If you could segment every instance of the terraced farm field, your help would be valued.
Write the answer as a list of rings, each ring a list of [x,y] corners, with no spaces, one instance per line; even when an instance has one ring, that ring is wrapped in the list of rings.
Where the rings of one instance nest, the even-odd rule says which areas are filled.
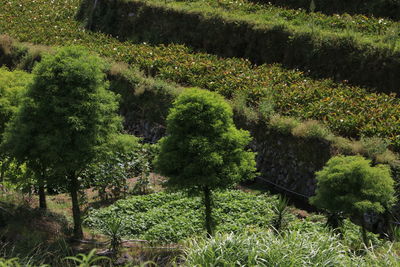
[[[290,10],[268,6],[257,5],[244,1],[169,1],[165,2],[160,0],[144,1],[137,0],[127,1],[107,1],[95,2],[91,0],[85,0],[82,8],[79,13],[79,18],[86,21],[89,27],[125,39],[155,43],[175,43],[184,44],[202,51],[226,57],[248,58],[252,62],[257,64],[268,63],[279,63],[290,69],[301,69],[316,78],[331,78],[339,82],[346,80],[352,84],[373,87],[378,92],[398,92],[400,79],[396,74],[400,71],[399,37],[400,31],[399,23],[388,20],[346,15],[328,16],[317,13],[310,13],[300,10]]]
[[[77,44],[85,46],[105,57],[110,57],[114,60],[126,62],[162,79],[173,81],[184,85],[197,86],[218,92],[230,98],[238,94],[245,94],[249,107],[256,107],[264,101],[270,101],[274,111],[282,115],[293,116],[303,119],[316,119],[324,122],[335,133],[350,137],[371,136],[386,137],[390,139],[394,148],[398,151],[400,144],[400,123],[399,100],[393,95],[370,93],[363,88],[334,83],[329,80],[313,80],[298,71],[285,70],[278,65],[266,65],[254,66],[249,61],[241,59],[223,59],[213,55],[192,52],[190,48],[180,45],[164,45],[154,46],[147,44],[136,44],[128,41],[122,42],[117,39],[105,34],[90,32],[86,30],[73,18],[79,7],[79,0],[54,1],[52,5],[46,5],[44,1],[12,0],[14,1],[2,1],[2,8],[0,12],[0,32],[9,35],[21,41],[47,45],[58,45]]]

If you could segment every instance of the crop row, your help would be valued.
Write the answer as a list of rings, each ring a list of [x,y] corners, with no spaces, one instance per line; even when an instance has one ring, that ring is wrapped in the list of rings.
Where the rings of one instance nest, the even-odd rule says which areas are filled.
[[[197,49],[226,57],[248,58],[255,64],[270,63],[281,63],[288,68],[299,68],[318,78],[329,77],[339,81],[346,80],[353,84],[374,87],[380,92],[400,92],[400,76],[396,75],[400,70],[400,48],[399,41],[400,23],[386,22],[380,23],[376,19],[349,17],[349,19],[327,16],[317,13],[308,14],[303,11],[288,10],[271,7],[269,9],[243,1],[232,2],[204,0],[182,1],[142,0],[130,0],[102,1],[84,0],[78,16],[81,20],[86,20],[88,28],[108,33],[125,39],[155,43],[178,43],[188,45]],[[379,36],[380,30],[386,33]],[[353,29],[352,24],[359,25]]]
[[[347,30],[347,34],[354,34],[359,33],[364,37],[368,37],[377,42],[390,30],[399,27],[400,23],[389,19],[381,18],[369,17],[362,15],[336,14],[332,16],[323,14],[318,12],[311,12],[301,9],[289,9],[271,5],[262,5],[254,3],[248,0],[221,0],[217,1],[211,0],[193,0],[189,1],[169,0],[128,0],[127,2],[144,2],[148,4],[159,5],[165,6],[181,10],[192,11],[197,11],[210,14],[217,14],[235,20],[239,19],[260,25],[285,25],[293,29],[302,31],[306,28],[314,28],[315,31],[322,30],[331,33],[340,33]],[[315,0],[316,4],[319,1]],[[107,0],[105,2],[111,2]]]
[[[317,11],[328,14],[342,13],[359,14],[371,15],[377,17],[385,17],[390,18],[394,20],[400,20],[400,0],[367,0],[369,1],[361,0],[314,0],[315,7],[315,11]],[[302,8],[301,9],[309,10],[311,4],[311,0],[248,0],[251,2],[267,4],[271,4],[296,9]]]
[[[250,108],[261,106],[260,111],[265,113],[265,109],[285,115],[298,117],[302,119],[315,119],[325,122],[335,133],[350,137],[369,136],[389,137],[396,150],[400,150],[400,100],[393,95],[369,93],[362,88],[333,83],[329,80],[311,80],[298,71],[288,71],[276,65],[253,66],[249,61],[241,59],[222,59],[216,56],[203,53],[194,53],[183,45],[153,46],[120,41],[105,34],[88,32],[75,21],[74,17],[79,5],[79,0],[54,0],[50,6],[46,0],[0,0],[0,33],[6,33],[22,41],[48,45],[58,45],[79,44],[87,47],[103,56],[138,66],[147,73],[157,76],[168,81],[172,81],[185,85],[196,86],[218,92],[229,98],[241,96]]]

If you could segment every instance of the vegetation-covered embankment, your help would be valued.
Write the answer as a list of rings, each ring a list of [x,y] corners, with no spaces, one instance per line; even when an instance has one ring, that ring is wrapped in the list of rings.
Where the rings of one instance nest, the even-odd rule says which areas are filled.
[[[400,20],[400,0],[367,0],[369,1],[361,0],[314,0],[315,7],[315,11],[316,11],[328,14],[339,14],[343,13],[356,14],[361,14],[378,17],[385,17],[390,18],[394,20]],[[252,2],[266,4],[270,5],[270,4],[296,9],[300,8],[302,9],[309,10],[311,4],[311,0],[248,0]]]
[[[297,10],[288,10],[270,6],[266,7],[243,1],[164,1],[160,0],[142,1],[138,0],[126,1],[102,1],[84,0],[79,14],[80,20],[85,21],[90,29],[99,30],[124,39],[157,43],[179,43],[222,56],[246,58],[257,64],[266,63],[279,63],[288,68],[297,68],[307,72],[314,77],[328,77],[338,81],[346,80],[355,85],[374,87],[377,92],[399,92],[400,79],[397,74],[400,70],[400,54],[399,23],[388,20],[353,16],[329,16]]]

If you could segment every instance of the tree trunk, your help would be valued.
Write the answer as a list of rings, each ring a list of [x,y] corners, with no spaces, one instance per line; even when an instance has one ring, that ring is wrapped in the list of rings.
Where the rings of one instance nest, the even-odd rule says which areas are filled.
[[[72,203],[72,207],[74,226],[74,230],[73,232],[74,238],[79,239],[83,238],[83,233],[81,223],[81,217],[79,203],[78,197],[79,183],[76,176],[74,172],[73,172],[69,174],[70,192]]]
[[[364,215],[362,215],[361,219],[361,223],[362,237],[363,241],[366,246],[368,246],[368,241],[366,229]]]
[[[38,190],[39,198],[39,208],[43,210],[46,210],[47,208],[46,197],[45,192],[45,188],[44,184],[43,177],[39,177],[38,181],[39,183],[39,192]]]
[[[0,161],[0,183],[3,183],[4,179],[5,171],[6,167],[5,169],[5,163]]]
[[[212,214],[212,207],[211,190],[206,186],[204,187],[203,188],[204,195],[205,213],[205,221],[207,232],[208,237],[211,237],[213,233],[213,229]]]

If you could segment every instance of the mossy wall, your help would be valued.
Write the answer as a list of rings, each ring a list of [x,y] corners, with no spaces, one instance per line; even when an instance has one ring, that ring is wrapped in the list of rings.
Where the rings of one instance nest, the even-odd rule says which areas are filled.
[[[201,50],[227,57],[236,57],[247,58],[257,64],[278,62],[289,68],[297,68],[308,72],[315,77],[329,77],[338,81],[347,80],[353,84],[371,87],[381,92],[400,92],[400,52],[385,48],[357,42],[352,36],[320,36],[307,31],[299,33],[294,32],[283,26],[257,26],[248,22],[224,19],[216,15],[207,15],[199,13],[175,10],[164,6],[159,6],[141,1],[107,0],[97,1],[94,7],[94,0],[84,0],[78,15],[79,19],[86,22],[87,27],[93,30],[102,31],[122,39],[128,39],[136,42],[169,43],[182,43]]]

